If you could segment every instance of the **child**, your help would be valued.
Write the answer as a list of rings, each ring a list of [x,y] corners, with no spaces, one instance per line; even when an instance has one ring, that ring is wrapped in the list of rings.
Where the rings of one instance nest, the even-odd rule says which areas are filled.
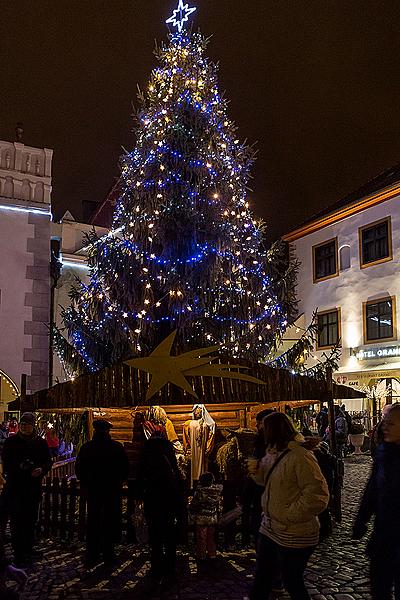
[[[196,558],[204,561],[207,557],[213,560],[216,556],[216,547],[215,532],[218,519],[219,507],[221,499],[222,486],[214,484],[214,477],[212,473],[206,472],[200,476],[199,482],[192,501],[190,505],[190,511],[194,519],[196,527]]]

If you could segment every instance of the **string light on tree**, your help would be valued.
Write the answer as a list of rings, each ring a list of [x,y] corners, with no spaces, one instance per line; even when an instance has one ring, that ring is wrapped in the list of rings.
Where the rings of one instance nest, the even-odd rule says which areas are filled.
[[[253,151],[239,141],[235,125],[227,115],[227,102],[219,92],[217,66],[206,57],[207,40],[201,34],[185,31],[185,24],[195,9],[181,0],[169,21],[177,30],[157,51],[159,63],[152,73],[146,93],[140,95],[141,106],[136,123],[136,146],[121,157],[121,184],[110,235],[99,238],[90,234],[88,253],[90,283],[78,285],[71,293],[72,304],[64,313],[64,321],[75,349],[92,370],[113,364],[127,358],[132,351],[138,355],[146,355],[173,330],[177,329],[176,344],[180,352],[205,346],[210,339],[220,342],[224,351],[238,357],[261,360],[276,346],[292,317],[293,307],[285,299],[286,291],[291,289],[291,281],[280,265],[282,254],[280,248],[265,249],[262,227],[251,213],[247,195]]]

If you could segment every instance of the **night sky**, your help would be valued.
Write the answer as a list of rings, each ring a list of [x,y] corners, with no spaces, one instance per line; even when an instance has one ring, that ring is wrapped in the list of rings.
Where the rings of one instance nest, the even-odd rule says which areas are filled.
[[[400,1],[342,0],[192,0],[198,8],[194,21],[205,35],[212,36],[208,55],[220,63],[220,84],[230,101],[230,116],[238,125],[240,137],[257,144],[258,154],[250,198],[256,213],[267,221],[271,239],[293,227],[309,216],[352,191],[383,170],[400,161]],[[131,130],[131,100],[136,104],[137,83],[143,89],[156,62],[153,53],[155,40],[165,40],[168,32],[164,23],[178,2],[174,0],[14,0],[1,2],[0,45],[0,139],[13,140],[16,121],[22,121],[25,129],[24,140],[27,145],[53,147],[53,206],[58,218],[67,208],[80,220],[82,201],[102,201],[118,173],[118,159],[122,147],[131,148],[134,140]]]

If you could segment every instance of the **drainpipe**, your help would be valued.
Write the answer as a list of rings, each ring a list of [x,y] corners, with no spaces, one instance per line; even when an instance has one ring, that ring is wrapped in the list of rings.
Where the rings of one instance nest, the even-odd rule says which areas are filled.
[[[50,305],[49,328],[49,373],[48,386],[52,388],[53,382],[53,371],[54,367],[53,346],[53,328],[55,324],[54,313],[55,315],[55,291],[59,279],[61,275],[62,265],[59,259],[60,251],[60,240],[56,239],[51,239],[51,251],[50,274]]]

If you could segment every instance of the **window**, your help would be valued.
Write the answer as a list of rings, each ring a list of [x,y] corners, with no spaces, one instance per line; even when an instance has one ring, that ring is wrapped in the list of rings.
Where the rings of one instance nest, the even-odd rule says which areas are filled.
[[[313,253],[314,283],[328,278],[337,276],[338,274],[337,263],[338,265],[337,256],[337,238],[333,239],[313,247]]]
[[[360,263],[361,269],[378,263],[387,261],[392,259],[391,223],[390,217],[373,223],[359,229]]]
[[[365,342],[393,339],[395,338],[395,299],[390,297],[364,303],[364,330]]]
[[[340,336],[340,310],[338,309],[327,311],[317,314],[318,332],[317,349],[335,346],[339,342]]]

